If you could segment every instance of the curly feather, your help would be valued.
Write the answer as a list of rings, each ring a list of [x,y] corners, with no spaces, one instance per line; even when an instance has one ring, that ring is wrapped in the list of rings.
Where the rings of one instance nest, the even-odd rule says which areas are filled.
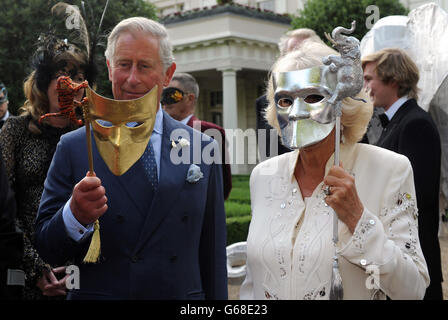
[[[88,30],[86,24],[82,15],[77,6],[71,5],[63,2],[59,2],[52,7],[51,11],[53,15],[66,19],[66,24],[67,29],[72,29],[77,30],[74,32],[79,34],[71,41],[75,43],[79,46],[83,46],[88,56],[90,57],[90,43]],[[68,23],[73,22],[73,25]]]

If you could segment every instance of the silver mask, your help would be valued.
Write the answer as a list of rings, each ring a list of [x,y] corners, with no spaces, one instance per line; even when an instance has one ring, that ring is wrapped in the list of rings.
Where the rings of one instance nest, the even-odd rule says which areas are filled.
[[[337,84],[337,75],[329,71],[327,66],[317,66],[312,68],[295,71],[273,73],[274,95],[278,120],[282,136],[282,143],[287,147],[291,149],[299,149],[316,143],[322,140],[330,134],[335,124],[335,116],[334,107],[326,103],[332,96]]]

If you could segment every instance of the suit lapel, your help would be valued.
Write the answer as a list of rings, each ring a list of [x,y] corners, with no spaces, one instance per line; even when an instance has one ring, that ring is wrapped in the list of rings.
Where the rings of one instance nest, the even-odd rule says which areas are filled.
[[[136,250],[138,251],[156,229],[163,220],[170,212],[172,208],[176,203],[182,189],[186,182],[186,178],[189,164],[173,164],[170,158],[172,143],[169,136],[174,129],[179,129],[179,125],[164,112],[163,123],[163,131],[161,147],[160,170],[160,175],[158,188],[155,194],[149,214],[147,214],[143,229],[140,235]],[[192,152],[192,147],[190,143],[190,152]],[[184,137],[189,140],[191,137]]]

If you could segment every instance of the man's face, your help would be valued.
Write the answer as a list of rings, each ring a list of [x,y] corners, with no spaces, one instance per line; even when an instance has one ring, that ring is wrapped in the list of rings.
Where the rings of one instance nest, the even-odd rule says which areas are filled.
[[[398,99],[397,92],[397,87],[395,83],[386,84],[379,78],[376,72],[376,62],[370,62],[365,65],[364,70],[364,87],[369,91],[370,97],[373,103],[374,107],[381,107],[386,110]]]
[[[9,101],[7,100],[2,103],[0,103],[0,118],[4,118],[3,117],[8,109],[8,105]],[[0,102],[5,96],[3,92],[0,92]]]
[[[173,88],[180,89],[184,93],[182,97],[178,102],[170,104],[164,104],[163,107],[164,109],[170,116],[179,121],[181,121],[194,112],[194,95],[185,91],[185,89],[179,81],[174,80],[169,83],[168,88]]]
[[[112,89],[115,100],[129,100],[141,97],[151,90],[156,85],[158,85],[158,101],[160,101],[160,97],[164,86],[168,85],[176,67],[174,63],[164,72],[162,62],[159,53],[159,43],[158,39],[150,35],[140,32],[133,33],[127,32],[123,32],[119,37],[116,43],[114,55],[111,61],[107,61],[109,73],[109,79],[112,83]]]

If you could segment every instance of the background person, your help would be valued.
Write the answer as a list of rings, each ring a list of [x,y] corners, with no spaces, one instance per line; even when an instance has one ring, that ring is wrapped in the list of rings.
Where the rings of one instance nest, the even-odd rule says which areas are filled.
[[[77,127],[65,116],[49,117],[39,123],[40,117],[47,113],[60,111],[56,87],[58,77],[62,75],[68,75],[75,81],[81,82],[86,78],[84,69],[87,63],[87,56],[75,46],[49,35],[43,38],[32,60],[32,71],[24,83],[24,92],[26,100],[20,110],[22,115],[15,117],[9,117],[0,133],[0,145],[3,150],[3,156],[9,179],[16,196],[17,206],[17,224],[24,234],[24,248],[23,267],[26,274],[26,284],[24,292],[24,299],[42,299],[46,296],[66,295],[64,267],[52,269],[38,253],[33,245],[34,237],[34,225],[45,180],[56,146],[61,136]],[[81,99],[84,92],[80,91],[76,99]],[[57,280],[57,273],[62,276]]]
[[[441,261],[440,248],[438,236],[439,224],[439,196],[441,157],[440,137],[437,128],[429,114],[417,105],[418,92],[417,85],[419,78],[418,68],[409,56],[403,50],[390,48],[382,50],[362,58],[365,86],[369,91],[374,107],[381,107],[385,109],[385,113],[380,115],[380,119],[384,127],[383,131],[376,145],[404,155],[410,160],[413,170],[418,209],[419,237],[424,256],[427,264],[431,282],[426,291],[425,299],[443,300]]]
[[[266,115],[269,123],[278,129],[284,144],[297,150],[267,160],[259,164],[253,171],[250,178],[252,217],[247,242],[247,273],[240,292],[240,299],[329,299],[334,251],[333,237],[333,209],[339,217],[337,252],[345,299],[385,299],[386,295],[394,299],[421,299],[429,282],[426,264],[419,244],[416,200],[411,165],[406,157],[374,146],[356,143],[362,138],[372,113],[372,105],[346,98],[342,102],[340,159],[341,166],[334,166],[335,130],[329,106],[325,103],[332,93],[325,93],[321,86],[335,90],[336,82],[323,76],[322,58],[335,52],[322,44],[307,42],[300,48],[280,58],[273,66],[268,89],[269,106]],[[372,279],[369,270],[374,270],[379,280],[375,287],[365,285]],[[357,97],[367,99],[362,90]],[[322,78],[316,82],[316,74],[321,74]],[[303,79],[300,83],[286,79]],[[289,72],[294,72],[295,76],[287,77]]]
[[[221,137],[213,137],[221,147],[223,175],[223,181],[224,199],[226,200],[231,192],[232,184],[232,180],[230,164],[225,161],[226,154],[228,154],[226,138],[224,129],[216,124],[200,120],[194,115],[196,105],[199,95],[199,87],[195,78],[187,73],[175,73],[168,87],[164,89],[162,96],[162,105],[164,110],[173,118],[189,126],[204,132],[210,129],[214,129],[219,131]]]

